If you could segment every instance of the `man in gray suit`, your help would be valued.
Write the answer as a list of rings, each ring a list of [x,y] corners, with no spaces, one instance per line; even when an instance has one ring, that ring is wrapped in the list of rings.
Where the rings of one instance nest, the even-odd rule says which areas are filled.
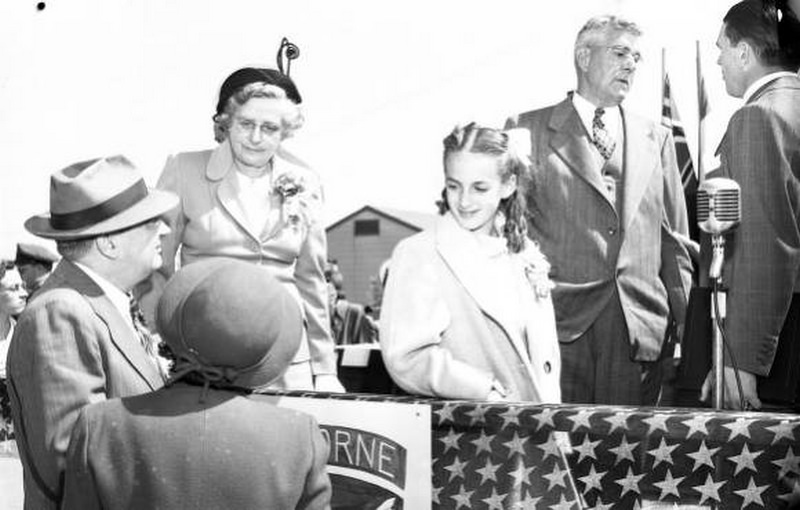
[[[724,19],[717,41],[720,66],[728,95],[744,99],[744,104],[732,117],[717,151],[722,166],[710,175],[731,178],[741,186],[741,224],[728,236],[723,279],[728,288],[726,330],[730,346],[739,369],[745,407],[800,412],[800,78],[796,75],[800,64],[800,22],[784,2],[769,3],[758,0],[745,0],[730,8]],[[741,405],[733,368],[725,357],[725,407],[739,409]],[[703,257],[710,260],[709,244],[703,243]],[[704,386],[705,397],[709,394],[711,377]]]
[[[562,359],[562,396],[565,402],[644,405],[657,403],[661,379],[659,365],[662,346],[671,330],[682,328],[691,276],[691,260],[681,240],[688,237],[687,215],[672,137],[663,127],[628,112],[621,105],[632,85],[640,55],[638,41],[642,32],[634,23],[614,16],[591,18],[578,33],[574,50],[578,88],[556,105],[518,115],[508,121],[507,128],[522,127],[531,131],[532,186],[528,201],[532,237],[537,240],[552,265],[551,277],[556,285],[553,295]]]
[[[177,205],[177,197],[172,193],[148,190],[139,171],[124,157],[117,156],[74,164],[52,175],[50,187],[50,213],[29,218],[24,225],[32,234],[54,240],[63,259],[20,316],[9,349],[7,362],[8,384],[17,441],[22,462],[26,510],[58,508],[62,492],[65,456],[72,427],[81,409],[88,404],[111,398],[145,393],[163,386],[163,381],[152,339],[131,315],[130,289],[161,265],[160,238],[167,230],[159,217]]]

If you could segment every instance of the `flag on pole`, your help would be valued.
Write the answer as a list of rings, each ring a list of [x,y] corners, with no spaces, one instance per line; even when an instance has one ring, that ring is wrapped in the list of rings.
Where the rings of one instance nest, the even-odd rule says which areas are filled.
[[[708,96],[701,67],[701,61],[699,41],[696,41],[696,75],[697,83],[698,105],[698,177],[701,182],[705,176],[705,171],[703,166],[705,133],[705,119],[710,109],[708,100]]]
[[[699,240],[699,228],[697,222],[697,199],[698,179],[695,172],[683,125],[680,119],[675,101],[671,94],[669,75],[665,72],[663,78],[662,124],[672,131],[675,146],[678,166],[682,180],[689,222],[690,237],[695,241]]]

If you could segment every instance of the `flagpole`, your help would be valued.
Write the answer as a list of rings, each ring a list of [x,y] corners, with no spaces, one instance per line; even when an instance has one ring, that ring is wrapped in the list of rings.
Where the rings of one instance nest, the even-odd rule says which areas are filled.
[[[661,53],[662,59],[662,64],[661,68],[662,72],[662,77],[661,81],[662,85],[662,92],[661,96],[663,101],[665,90],[666,67],[666,48],[662,46],[662,51]]]
[[[705,177],[704,164],[704,119],[706,112],[704,112],[705,108],[703,104],[706,99],[702,74],[700,52],[700,45],[699,40],[696,40],[696,77],[697,87],[698,109],[698,139],[697,158],[698,182],[702,183]]]

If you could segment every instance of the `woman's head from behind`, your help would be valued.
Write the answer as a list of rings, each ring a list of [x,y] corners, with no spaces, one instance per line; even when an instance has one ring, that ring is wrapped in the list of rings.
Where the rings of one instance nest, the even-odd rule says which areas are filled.
[[[449,210],[458,224],[469,231],[505,236],[511,252],[518,252],[523,248],[527,227],[525,219],[524,183],[527,169],[525,162],[509,146],[509,135],[505,131],[480,126],[474,123],[457,127],[444,139],[444,156],[445,188],[443,194],[442,212]]]
[[[222,86],[214,120],[215,139],[219,142],[229,140],[237,162],[246,166],[260,168],[264,167],[274,155],[283,140],[291,136],[295,130],[302,126],[304,120],[299,106],[300,96],[290,78],[282,75],[274,76],[265,70],[246,68],[233,73]]]

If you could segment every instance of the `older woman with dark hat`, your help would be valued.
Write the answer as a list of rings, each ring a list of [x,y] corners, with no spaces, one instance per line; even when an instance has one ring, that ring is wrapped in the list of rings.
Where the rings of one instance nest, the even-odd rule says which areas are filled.
[[[280,408],[252,390],[277,380],[290,364],[303,335],[303,318],[295,299],[276,278],[252,264],[234,260],[217,259],[198,262],[179,270],[167,285],[157,308],[157,322],[164,339],[176,357],[171,378],[164,389],[140,396],[108,401],[84,409],[74,426],[67,458],[63,510],[182,508],[227,509],[330,509],[331,485],[325,468],[329,449],[314,418],[296,411]]]
[[[275,388],[344,391],[336,376],[334,344],[330,333],[324,268],[327,252],[324,226],[319,214],[321,190],[318,178],[305,164],[282,148],[282,142],[303,124],[303,118],[298,105],[302,99],[291,78],[273,69],[245,68],[236,71],[225,80],[221,88],[214,121],[215,136],[219,144],[214,150],[183,153],[169,158],[157,187],[176,192],[181,198],[179,207],[172,219],[172,235],[165,240],[163,276],[169,278],[175,269],[175,256],[179,249],[181,267],[211,257],[233,258],[256,264],[273,274],[283,283],[301,306],[306,324],[303,338],[293,362],[284,377],[274,383]],[[245,320],[258,320],[254,315]]]

